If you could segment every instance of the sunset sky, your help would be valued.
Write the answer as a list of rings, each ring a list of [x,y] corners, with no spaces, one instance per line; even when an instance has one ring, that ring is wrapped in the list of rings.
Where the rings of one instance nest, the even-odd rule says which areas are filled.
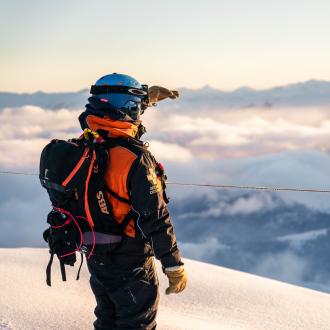
[[[245,85],[257,88],[263,88],[311,79],[330,80],[330,40],[330,2],[326,0],[303,1],[293,0],[264,1],[260,0],[241,1],[207,0],[127,1],[95,0],[46,1],[0,0],[0,64],[1,68],[0,91],[32,92],[37,90],[50,91],[73,91],[89,87],[100,75],[113,72],[120,72],[132,75],[144,83],[157,83],[177,88],[183,86],[197,88],[207,84],[221,89],[230,90]]]

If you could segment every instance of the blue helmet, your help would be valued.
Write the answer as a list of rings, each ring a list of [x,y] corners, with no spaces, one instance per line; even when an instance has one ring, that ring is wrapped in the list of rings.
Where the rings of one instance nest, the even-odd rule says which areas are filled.
[[[134,120],[137,120],[147,107],[149,102],[148,95],[148,86],[140,84],[137,80],[130,76],[122,74],[113,73],[102,77],[96,81],[95,85],[91,86],[91,94],[102,101],[108,103],[109,106],[126,114]]]

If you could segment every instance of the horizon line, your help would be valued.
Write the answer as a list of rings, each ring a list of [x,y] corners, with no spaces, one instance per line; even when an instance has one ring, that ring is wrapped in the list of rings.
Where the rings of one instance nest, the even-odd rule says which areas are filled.
[[[285,83],[281,85],[275,85],[271,87],[265,88],[254,88],[249,86],[243,85],[233,89],[228,90],[215,87],[207,83],[201,86],[196,88],[185,87],[183,86],[176,89],[178,90],[182,90],[199,91],[204,89],[208,89],[221,92],[228,93],[233,93],[240,90],[244,90],[244,89],[258,92],[267,91],[278,88],[283,88],[302,84],[300,85],[311,83],[323,83],[330,84],[330,80],[318,79],[313,78],[302,81],[299,81],[291,83]],[[73,91],[75,90],[59,91],[54,91],[46,92],[41,90],[37,90],[32,92],[26,92],[4,91],[0,90],[0,94],[12,94],[27,95],[31,95],[40,93],[45,94],[60,94],[77,93],[81,93],[89,90],[89,88],[84,88]]]

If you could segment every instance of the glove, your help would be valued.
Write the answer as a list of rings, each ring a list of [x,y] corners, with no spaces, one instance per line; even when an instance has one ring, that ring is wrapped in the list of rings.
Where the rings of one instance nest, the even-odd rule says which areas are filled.
[[[172,293],[178,293],[184,290],[186,286],[187,282],[187,275],[183,267],[181,266],[177,266],[179,267],[174,267],[166,268],[164,271],[167,276],[169,280],[169,287],[166,289],[165,293],[168,295]]]
[[[152,106],[156,105],[157,102],[163,100],[167,98],[175,99],[179,97],[179,92],[175,90],[172,90],[172,91],[166,88],[158,86],[153,86],[148,89],[149,97],[149,106]]]

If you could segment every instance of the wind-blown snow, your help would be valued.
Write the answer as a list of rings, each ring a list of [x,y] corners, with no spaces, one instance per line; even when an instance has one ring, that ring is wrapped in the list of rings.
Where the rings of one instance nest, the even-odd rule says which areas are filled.
[[[237,329],[252,330],[265,329],[269,330],[294,329],[305,330],[320,329],[330,329],[330,295],[235,271],[203,263],[187,260],[185,262],[189,278],[188,288],[182,294],[167,296],[163,294],[166,284],[166,278],[159,272],[161,287],[161,300],[158,319],[158,329],[190,329]],[[49,256],[46,249],[29,249],[0,249],[0,272],[1,276],[0,285],[0,330],[21,329],[27,330],[34,329],[65,329],[86,330],[92,328],[94,302],[94,298],[89,288],[87,269],[83,269],[80,281],[75,281],[75,273],[77,269],[68,269],[68,282],[61,282],[57,261],[53,265],[53,285],[50,289],[45,283],[45,267]]]

